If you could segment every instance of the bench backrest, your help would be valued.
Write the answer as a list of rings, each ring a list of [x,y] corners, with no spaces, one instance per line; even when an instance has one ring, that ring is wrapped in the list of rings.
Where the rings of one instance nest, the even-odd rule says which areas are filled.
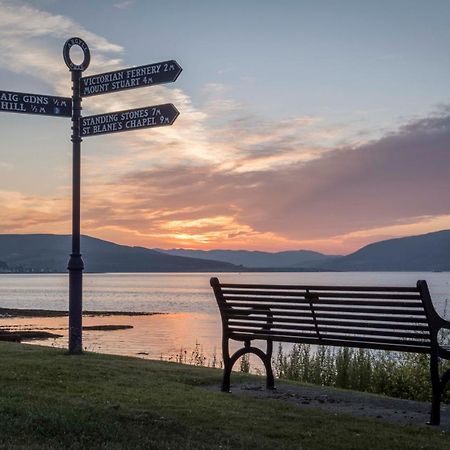
[[[223,329],[229,338],[243,341],[257,339],[287,342],[303,342],[316,344],[430,353],[431,341],[429,314],[429,298],[425,300],[418,287],[319,286],[238,284],[222,283],[216,278],[212,278],[211,282],[222,317]]]

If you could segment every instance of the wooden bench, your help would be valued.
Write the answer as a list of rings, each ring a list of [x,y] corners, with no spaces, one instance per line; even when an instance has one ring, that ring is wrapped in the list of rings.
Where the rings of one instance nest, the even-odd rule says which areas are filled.
[[[274,378],[271,366],[273,342],[305,343],[317,345],[342,346],[429,354],[432,388],[431,425],[440,425],[440,403],[446,384],[450,378],[450,370],[439,376],[439,358],[450,359],[450,346],[439,346],[438,334],[441,329],[450,329],[450,323],[439,316],[434,309],[426,281],[418,280],[416,287],[324,286],[238,284],[222,283],[216,278],[211,278],[210,282],[215,294],[222,320],[222,347],[224,366],[222,391],[229,392],[231,370],[236,361],[245,354],[252,353],[260,357],[266,369],[268,389],[274,389]],[[243,342],[244,346],[230,356],[229,339]],[[266,341],[267,347],[265,352],[250,343],[254,340]]]

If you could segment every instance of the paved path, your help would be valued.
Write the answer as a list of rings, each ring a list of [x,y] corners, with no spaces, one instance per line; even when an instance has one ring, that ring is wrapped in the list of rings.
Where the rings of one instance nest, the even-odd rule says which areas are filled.
[[[400,399],[379,395],[312,385],[294,385],[276,380],[276,390],[266,390],[263,385],[256,383],[232,384],[231,389],[232,395],[243,395],[266,399],[273,399],[293,404],[301,408],[313,408],[325,410],[332,413],[342,413],[351,415],[369,417],[396,423],[424,426],[429,419],[430,403]],[[441,429],[450,432],[450,405],[441,405]],[[214,390],[219,390],[219,386],[214,386]]]

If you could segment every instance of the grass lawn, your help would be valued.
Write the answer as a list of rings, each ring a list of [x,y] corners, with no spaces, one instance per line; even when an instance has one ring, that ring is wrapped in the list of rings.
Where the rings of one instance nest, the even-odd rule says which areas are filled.
[[[432,428],[394,425],[374,420],[331,414],[320,411],[304,410],[276,401],[237,396],[206,390],[202,386],[220,383],[221,370],[184,366],[171,363],[89,353],[79,356],[68,356],[62,350],[12,343],[0,342],[0,448],[42,448],[51,449],[74,448],[227,449],[277,449],[292,448],[315,449],[450,449],[450,436]],[[249,377],[234,373],[233,381]]]

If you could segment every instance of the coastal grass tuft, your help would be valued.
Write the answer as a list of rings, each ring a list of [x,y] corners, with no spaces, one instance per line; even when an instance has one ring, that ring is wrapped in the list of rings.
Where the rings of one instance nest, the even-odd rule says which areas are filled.
[[[275,374],[278,378],[310,383],[325,386],[329,386],[387,395],[400,398],[423,401],[431,401],[431,387],[429,355],[425,354],[407,353],[347,348],[340,348],[320,346],[314,349],[308,344],[294,344],[290,350],[285,352],[280,344],[273,362]],[[450,368],[450,361],[442,361],[441,373]],[[444,403],[450,403],[450,389],[444,393]]]
[[[280,379],[353,390],[385,395],[398,398],[421,401],[431,401],[430,357],[426,354],[406,353],[378,350],[356,349],[344,347],[316,346],[301,343],[292,345],[287,351],[280,343],[272,361],[275,376]],[[204,367],[223,368],[223,360],[217,357],[216,350],[210,357],[205,354],[201,345],[197,341],[193,350],[183,347],[174,355],[169,356],[166,360],[184,364]],[[235,365],[234,370],[244,373],[256,373],[261,375],[265,372],[260,367],[251,365],[250,354],[245,354]],[[450,368],[450,361],[441,361],[441,374]],[[450,403],[450,388],[444,392],[443,403]]]
[[[218,389],[222,373],[219,369],[190,366],[167,362],[88,353],[71,357],[62,350],[0,341],[0,448],[95,449],[141,448],[152,449],[301,449],[416,449],[447,449],[450,437],[437,429],[421,427],[395,425],[376,420],[333,414],[311,409],[305,410],[279,401],[238,396],[222,393]],[[233,382],[254,380],[255,376],[237,372],[233,377]],[[217,386],[217,391],[205,388],[212,385]]]

